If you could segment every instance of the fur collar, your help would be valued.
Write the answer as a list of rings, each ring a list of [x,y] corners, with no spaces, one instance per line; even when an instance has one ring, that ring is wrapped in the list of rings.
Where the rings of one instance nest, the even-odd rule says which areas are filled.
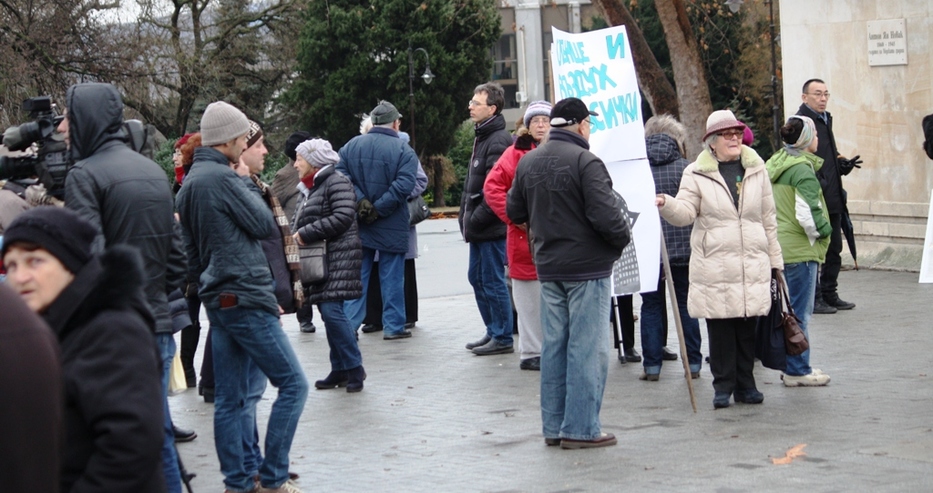
[[[710,173],[718,171],[719,162],[710,152],[708,148],[702,151],[697,158],[696,163],[696,167],[697,171],[705,173]],[[741,153],[741,162],[744,169],[749,170],[758,167],[764,167],[764,162],[758,154],[754,150],[742,144]]]
[[[70,285],[68,285],[43,315],[46,321],[62,341],[74,330],[81,327],[100,313],[107,310],[131,310],[137,312],[152,330],[156,322],[143,296],[144,278],[141,257],[134,247],[116,244],[100,256],[94,258],[79,271]]]
[[[530,150],[536,147],[537,143],[531,135],[532,134],[524,134],[517,137],[514,145],[516,150]]]

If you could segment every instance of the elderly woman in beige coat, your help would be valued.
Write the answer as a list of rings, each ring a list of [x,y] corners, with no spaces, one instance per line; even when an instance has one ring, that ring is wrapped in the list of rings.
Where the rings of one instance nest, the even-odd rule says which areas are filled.
[[[763,394],[757,390],[753,375],[756,317],[768,314],[771,304],[770,290],[771,270],[784,268],[777,236],[777,221],[770,180],[763,161],[754,150],[742,144],[744,126],[729,109],[712,112],[708,119],[703,152],[685,169],[677,196],[658,195],[656,201],[662,217],[675,226],[695,225],[691,236],[690,287],[687,303],[690,316],[706,319],[710,352],[709,359],[715,393],[714,408],[727,408],[733,395],[736,402],[755,404],[763,402]]]

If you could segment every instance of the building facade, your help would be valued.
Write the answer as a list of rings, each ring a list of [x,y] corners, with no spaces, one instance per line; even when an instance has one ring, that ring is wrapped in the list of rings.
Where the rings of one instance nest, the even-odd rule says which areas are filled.
[[[492,79],[502,85],[505,90],[506,101],[504,113],[507,120],[511,122],[519,119],[528,103],[537,100],[553,101],[551,86],[548,52],[552,41],[552,28],[568,32],[580,32],[592,26],[593,18],[600,15],[590,0],[498,0],[498,6],[502,21],[502,35],[493,49],[494,65]]]
[[[834,117],[834,130],[838,151],[845,156],[861,155],[864,163],[843,179],[858,247],[859,266],[911,270],[919,270],[922,256],[933,181],[933,164],[923,152],[921,122],[924,115],[933,113],[933,3],[928,0],[780,0],[780,12],[783,61],[784,107],[787,115],[794,114],[801,103],[802,84],[811,77],[825,80],[831,96],[827,108]]]

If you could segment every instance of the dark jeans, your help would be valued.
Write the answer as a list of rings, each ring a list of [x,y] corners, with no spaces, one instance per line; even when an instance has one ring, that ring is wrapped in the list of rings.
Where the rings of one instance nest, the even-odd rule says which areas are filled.
[[[404,267],[404,285],[406,324],[416,323],[418,319],[418,295],[415,264],[415,259],[406,259]],[[363,321],[364,324],[381,327],[383,308],[379,276],[370,276],[367,293],[366,310],[366,316]],[[378,272],[378,262],[374,262],[373,270]]]
[[[622,326],[622,342],[623,349],[628,350],[634,348],[634,328],[633,295],[616,296],[618,316]],[[610,305],[610,318],[613,334],[617,334],[616,320],[612,313],[612,309]]]
[[[209,326],[205,342],[204,353],[200,375],[201,377],[200,387],[202,388],[215,389],[212,343],[211,327]]]
[[[300,325],[301,324],[313,321],[313,309],[314,305],[306,301],[301,308],[296,311],[296,317]]]
[[[828,302],[835,302],[838,298],[837,287],[838,289],[838,278],[841,268],[841,253],[843,249],[843,242],[841,225],[842,223],[842,214],[829,214],[832,231],[829,247],[826,256],[825,262],[820,268],[820,274],[815,293],[816,298],[821,298]]]
[[[667,281],[659,276],[658,291],[642,294],[641,321],[641,337],[644,361],[643,365],[647,374],[659,374],[662,365],[663,355],[662,347],[667,343],[666,318],[667,310],[665,286]],[[689,288],[689,266],[672,265],[671,269],[678,306],[684,333],[689,365],[691,372],[698,372],[702,365],[702,355],[700,351],[701,339],[698,320],[689,316],[687,308],[687,299]]]
[[[200,328],[199,318],[201,303],[198,294],[194,293],[187,298],[188,310],[192,325],[181,330],[181,340],[180,357],[186,380],[188,387],[192,387],[196,385],[197,379],[197,374],[194,367],[194,360],[200,336]]]
[[[320,303],[318,307],[323,320],[330,350],[331,371],[344,371],[353,369],[361,366],[362,362],[361,354],[356,337],[356,327],[352,327],[345,314],[343,301],[330,301]]]
[[[757,389],[753,374],[756,329],[758,317],[748,318],[706,319],[707,325],[710,356],[709,360],[710,370],[713,376],[713,387],[716,392],[732,393],[737,390]]]

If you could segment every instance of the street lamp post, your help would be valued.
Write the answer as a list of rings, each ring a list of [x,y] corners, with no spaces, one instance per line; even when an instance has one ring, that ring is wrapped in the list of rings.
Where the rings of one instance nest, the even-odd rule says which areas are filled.
[[[426,84],[430,84],[435,77],[430,69],[430,63],[429,56],[426,50],[422,48],[418,48],[412,49],[410,42],[407,52],[408,58],[408,68],[410,88],[409,94],[411,127],[410,128],[412,148],[416,150],[416,143],[414,109],[414,99],[413,86],[415,77],[414,72],[414,53],[419,51],[424,54],[426,61],[426,67],[425,71],[420,77]]]
[[[773,9],[774,0],[765,0],[769,7],[769,25],[771,60],[771,86],[772,106],[773,128],[773,145],[779,147],[781,142],[780,131],[782,124],[780,112],[780,103],[778,99],[777,82],[777,72],[776,49],[777,41],[775,31],[775,27]],[[737,13],[742,5],[743,0],[726,0],[725,3],[732,13]]]

